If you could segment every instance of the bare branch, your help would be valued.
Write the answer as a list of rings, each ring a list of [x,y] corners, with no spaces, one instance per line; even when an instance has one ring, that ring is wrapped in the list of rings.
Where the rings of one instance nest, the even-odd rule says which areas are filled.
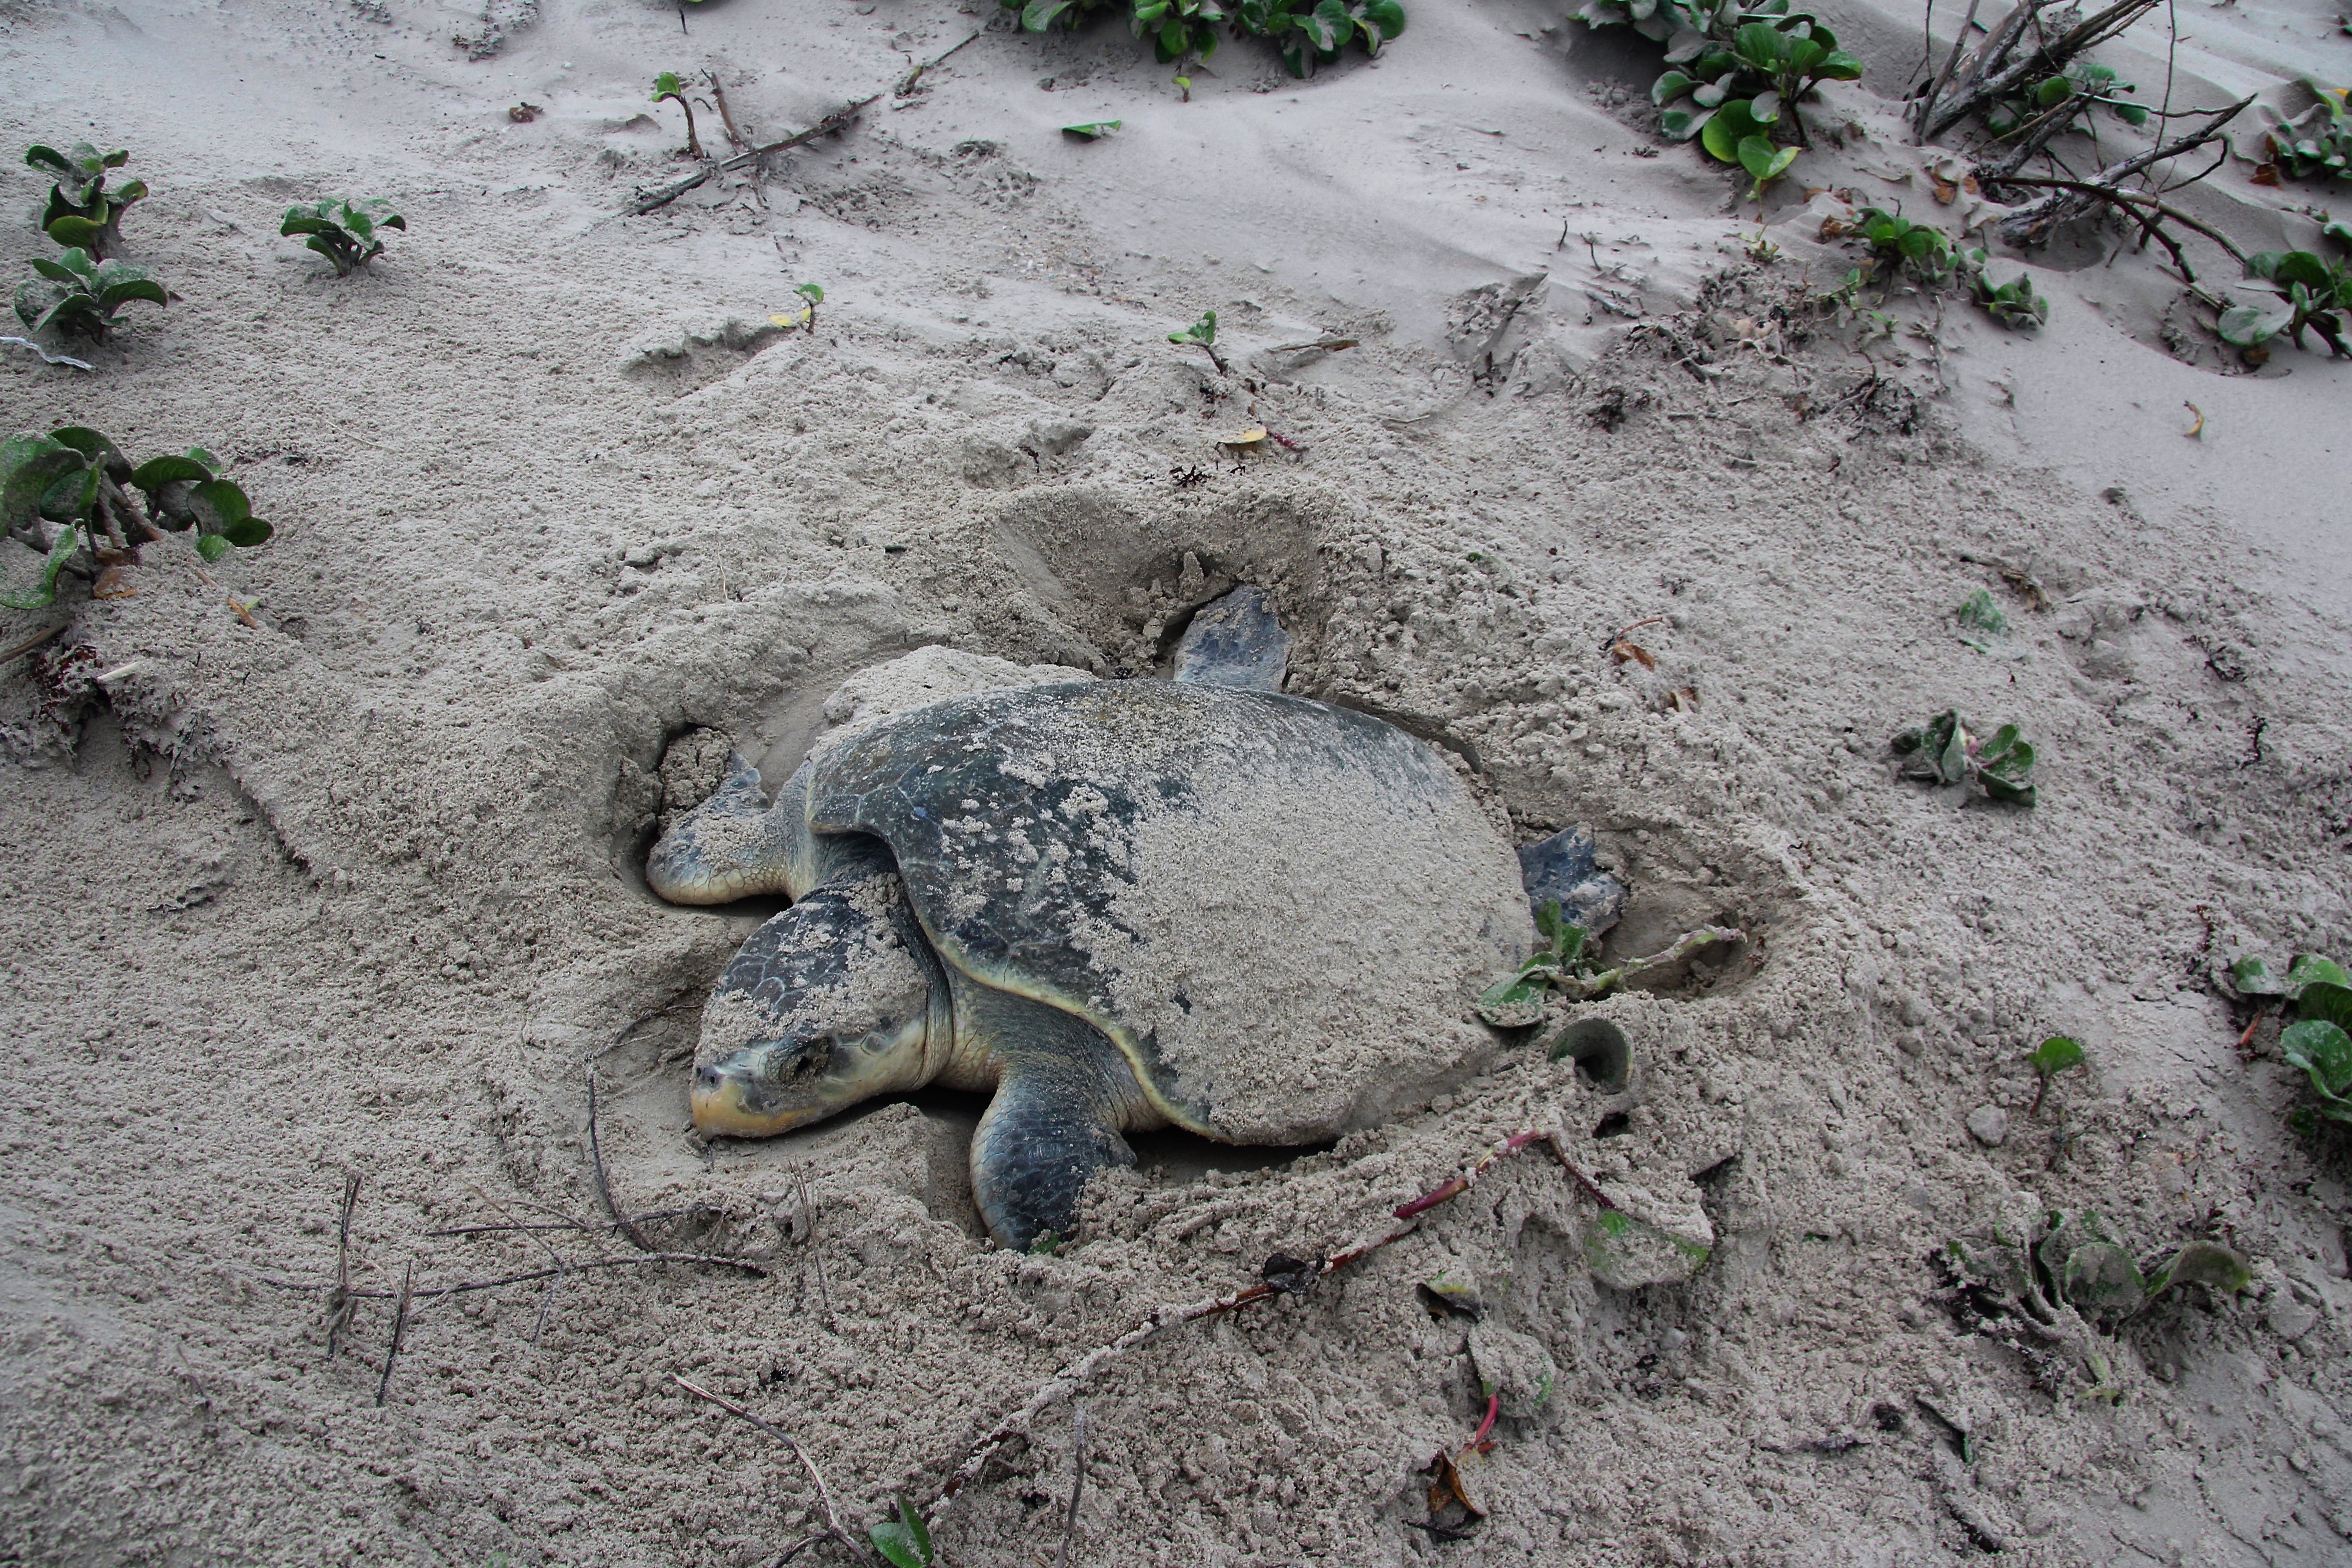
[[[697,1385],[673,1373],[672,1381],[689,1394],[709,1402],[760,1428],[792,1451],[815,1487],[827,1523],[827,1533],[839,1542],[862,1563],[872,1563],[872,1554],[844,1528],[831,1491],[816,1465],[800,1442],[739,1404]]]

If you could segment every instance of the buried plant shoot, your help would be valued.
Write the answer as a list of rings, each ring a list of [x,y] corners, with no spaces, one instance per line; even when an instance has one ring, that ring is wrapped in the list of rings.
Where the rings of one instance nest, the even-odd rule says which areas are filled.
[[[134,180],[110,191],[106,185],[107,173],[127,162],[130,154],[122,148],[102,152],[89,142],[76,142],[64,153],[46,144],[29,146],[24,159],[27,165],[57,175],[38,221],[43,232],[61,246],[84,250],[100,258],[121,245],[120,222],[130,206],[149,194],[145,183]]]
[[[1178,346],[1198,346],[1203,350],[1220,374],[1227,373],[1226,363],[1216,350],[1217,319],[1214,310],[1204,311],[1201,319],[1191,326],[1168,335],[1168,341]]]
[[[1955,710],[1948,710],[1931,718],[1924,727],[1899,732],[1890,742],[1891,750],[1904,759],[1897,772],[1901,778],[1941,785],[1975,784],[1990,799],[2029,807],[2036,803],[2035,752],[2014,724],[2003,726],[1989,738],[1974,735],[1962,726]]]
[[[330,259],[339,277],[351,275],[385,249],[381,230],[407,228],[404,218],[383,198],[375,198],[359,202],[330,199],[289,208],[279,230],[281,236],[303,235],[306,247]]]
[[[702,160],[708,157],[699,141],[691,105],[687,97],[685,86],[674,72],[663,71],[654,80],[651,100],[657,105],[665,101],[677,101],[685,116],[688,141],[685,154],[697,160]]]
[[[1591,1000],[1640,974],[1664,967],[1712,943],[1739,941],[1743,934],[1735,929],[1709,925],[1689,932],[1658,953],[1601,967],[1595,944],[1582,926],[1566,920],[1557,901],[1547,900],[1536,914],[1541,946],[1516,972],[1495,982],[1479,996],[1475,1009],[1487,1023],[1497,1028],[1526,1028],[1542,1020],[1547,994],[1556,990],[1570,1001]]]
[[[2029,1118],[2038,1113],[2052,1081],[2057,1074],[2083,1065],[2084,1051],[2080,1042],[2069,1037],[2054,1036],[2043,1040],[2026,1059],[2038,1076],[2037,1089],[2028,1113]]]
[[[0,530],[44,557],[43,573],[37,591],[7,600],[11,608],[35,608],[53,601],[61,572],[94,579],[107,567],[132,560],[138,547],[167,531],[194,530],[199,554],[215,561],[231,547],[256,547],[270,537],[270,526],[253,516],[243,488],[222,476],[220,461],[198,448],[183,456],[158,456],[134,468],[109,439],[95,430],[70,426],[0,442]],[[143,507],[130,492],[145,496]]]
[[[29,263],[40,277],[21,282],[15,301],[16,313],[28,328],[37,330],[52,329],[101,341],[116,324],[116,312],[134,299],[167,306],[167,291],[142,269],[119,261],[98,262],[89,253],[78,247],[66,250],[57,260],[33,256]]]

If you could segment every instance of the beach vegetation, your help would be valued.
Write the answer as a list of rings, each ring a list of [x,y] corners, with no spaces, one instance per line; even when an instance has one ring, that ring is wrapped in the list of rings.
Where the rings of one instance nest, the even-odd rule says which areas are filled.
[[[28,259],[38,277],[22,281],[14,302],[18,318],[32,330],[54,329],[101,341],[116,324],[116,312],[134,299],[167,306],[167,291],[142,269],[120,261],[100,262],[87,250],[72,246],[54,260],[39,256]]]
[[[341,277],[364,266],[384,249],[383,230],[407,228],[404,218],[383,197],[360,201],[329,199],[289,208],[281,225],[281,236],[303,236],[306,247],[328,258]]]
[[[61,246],[83,250],[100,258],[119,246],[121,221],[129,208],[150,193],[145,183],[134,180],[110,190],[106,181],[109,173],[129,162],[127,150],[101,151],[90,142],[76,142],[64,152],[42,143],[26,149],[25,163],[57,176],[38,221],[44,233]]]

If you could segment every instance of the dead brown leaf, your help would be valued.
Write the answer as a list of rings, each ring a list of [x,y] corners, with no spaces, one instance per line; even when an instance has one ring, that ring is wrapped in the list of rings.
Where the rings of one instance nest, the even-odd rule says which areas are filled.
[[[1667,705],[1674,711],[1690,713],[1697,711],[1699,704],[1695,686],[1685,685],[1675,689],[1668,695]]]
[[[1630,661],[1637,662],[1646,669],[1655,670],[1657,666],[1654,657],[1641,646],[1621,640],[1614,643],[1610,650],[1612,660],[1621,664]]]
[[[137,596],[139,591],[131,585],[123,566],[107,566],[94,580],[91,591],[93,599],[105,600],[120,599]]]
[[[1485,1519],[1486,1511],[1475,1500],[1471,1487],[1484,1457],[1475,1446],[1467,1446],[1457,1453],[1438,1452],[1424,1471],[1433,1478],[1428,1490],[1428,1504],[1433,1517],[1439,1515],[1450,1505],[1457,1505],[1471,1518]]]

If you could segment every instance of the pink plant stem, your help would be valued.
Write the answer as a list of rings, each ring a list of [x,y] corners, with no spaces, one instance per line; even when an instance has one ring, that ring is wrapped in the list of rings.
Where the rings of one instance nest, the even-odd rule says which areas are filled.
[[[1485,1416],[1470,1442],[1470,1447],[1474,1448],[1485,1442],[1499,1414],[1499,1395],[1489,1395],[1489,1402]]]

